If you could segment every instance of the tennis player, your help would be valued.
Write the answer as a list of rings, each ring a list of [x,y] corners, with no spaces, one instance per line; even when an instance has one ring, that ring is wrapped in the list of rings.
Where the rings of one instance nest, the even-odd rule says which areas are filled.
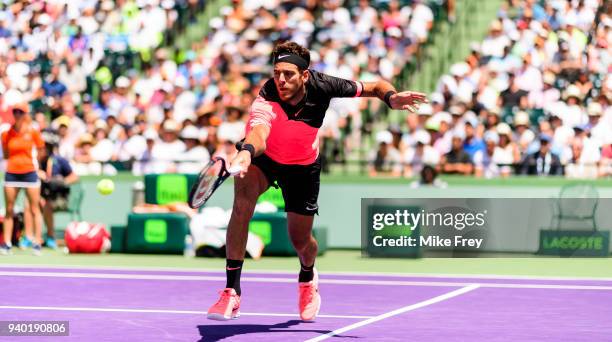
[[[419,103],[427,102],[425,94],[409,91],[397,92],[391,84],[385,81],[369,82],[357,82],[334,77],[309,69],[310,59],[309,50],[293,42],[286,42],[276,46],[273,52],[274,74],[264,85],[252,105],[246,131],[246,137],[239,152],[231,163],[231,168],[240,167],[242,171],[235,181],[233,209],[227,232],[226,288],[220,292],[220,298],[208,311],[207,318],[217,320],[229,320],[239,316],[241,294],[240,279],[247,239],[248,225],[258,198],[270,186],[279,186],[282,190],[287,216],[289,234],[301,264],[298,280],[298,306],[301,319],[305,321],[313,321],[320,309],[321,301],[319,291],[317,271],[314,267],[318,245],[311,233],[314,215],[318,213],[318,198],[321,168],[317,136],[331,99],[338,97],[378,97],[393,109],[417,110]]]

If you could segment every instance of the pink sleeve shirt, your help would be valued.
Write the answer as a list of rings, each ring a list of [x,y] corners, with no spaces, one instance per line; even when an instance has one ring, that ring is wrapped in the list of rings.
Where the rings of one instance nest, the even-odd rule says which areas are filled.
[[[325,113],[329,105],[330,100],[335,97],[355,97],[360,96],[363,90],[362,82],[356,82],[334,77],[309,69],[310,77],[306,85],[306,95],[300,103],[295,106],[284,103],[280,98],[276,89],[273,79],[268,80],[251,106],[249,119],[247,125],[247,134],[254,127],[258,125],[265,125],[270,127],[270,133],[266,142],[266,149],[264,153],[269,157],[280,164],[293,165],[308,165],[314,163],[318,156],[318,131],[322,124]]]

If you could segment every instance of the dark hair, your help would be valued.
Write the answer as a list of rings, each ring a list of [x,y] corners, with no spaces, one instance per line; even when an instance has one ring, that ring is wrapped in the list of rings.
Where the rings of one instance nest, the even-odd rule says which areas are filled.
[[[310,64],[310,53],[308,49],[294,42],[289,41],[278,44],[274,47],[272,54],[273,59],[278,55],[287,53],[292,54],[298,55],[306,61],[309,66]]]
[[[437,176],[437,171],[433,167],[429,165],[424,165],[420,173],[421,179],[421,184],[433,184]]]

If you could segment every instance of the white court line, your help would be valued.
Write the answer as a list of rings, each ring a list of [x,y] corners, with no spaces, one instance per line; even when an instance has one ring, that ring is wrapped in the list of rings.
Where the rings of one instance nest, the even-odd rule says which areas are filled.
[[[320,283],[325,284],[360,285],[383,286],[417,286],[440,287],[462,287],[471,285],[477,283],[480,287],[497,288],[526,289],[602,290],[612,290],[612,286],[584,285],[554,284],[523,284],[501,283],[456,282],[420,281],[369,280],[349,279],[320,279]],[[133,274],[97,273],[30,272],[20,271],[0,271],[0,276],[6,276],[66,278],[107,279],[138,280],[186,281],[226,281],[225,276],[199,276],[177,275]],[[247,282],[274,283],[296,283],[296,278],[283,278],[255,277],[245,276],[241,280]]]
[[[549,276],[514,275],[492,274],[476,274],[416,273],[382,272],[367,272],[334,271],[332,272],[319,272],[320,275],[347,276],[375,276],[379,277],[434,278],[454,278],[477,279],[525,280],[544,280],[577,281],[612,281],[612,277],[583,277]],[[225,274],[224,268],[189,268],[159,267],[137,266],[94,266],[72,265],[64,265],[2,264],[0,268],[47,269],[94,270],[139,271],[149,271],[187,273],[216,273]],[[297,271],[283,270],[267,270],[244,270],[241,274],[278,274],[295,275]]]
[[[479,284],[474,284],[467,286],[427,300],[403,307],[365,320],[341,328],[308,340],[305,342],[318,342],[360,327],[380,321],[385,319],[411,311],[431,305],[466,293],[474,290],[478,288]]]
[[[0,309],[27,310],[40,310],[63,311],[97,312],[113,312],[136,313],[152,313],[175,314],[182,314],[205,315],[206,311],[178,310],[148,309],[113,308],[103,308],[81,307],[60,307],[38,306],[0,306]],[[250,313],[242,312],[239,314],[246,316],[259,316],[282,317],[299,317],[299,314],[283,313]],[[372,318],[372,316],[346,315],[327,315],[323,314],[316,317],[325,318],[357,319],[365,319]]]

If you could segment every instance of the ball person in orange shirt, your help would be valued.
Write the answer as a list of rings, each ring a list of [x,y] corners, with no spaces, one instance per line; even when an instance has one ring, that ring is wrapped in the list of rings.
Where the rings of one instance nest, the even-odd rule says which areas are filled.
[[[40,183],[37,173],[38,166],[34,154],[35,147],[39,156],[43,155],[45,146],[41,134],[36,128],[32,127],[28,104],[20,103],[13,106],[12,111],[14,118],[14,123],[8,131],[2,133],[1,139],[4,158],[7,162],[6,167],[4,190],[6,211],[3,226],[3,233],[4,242],[0,247],[0,254],[11,254],[11,240],[13,228],[14,205],[20,189],[25,189],[30,209],[34,222],[33,254],[40,255],[42,239],[42,218],[39,204],[40,198]]]

